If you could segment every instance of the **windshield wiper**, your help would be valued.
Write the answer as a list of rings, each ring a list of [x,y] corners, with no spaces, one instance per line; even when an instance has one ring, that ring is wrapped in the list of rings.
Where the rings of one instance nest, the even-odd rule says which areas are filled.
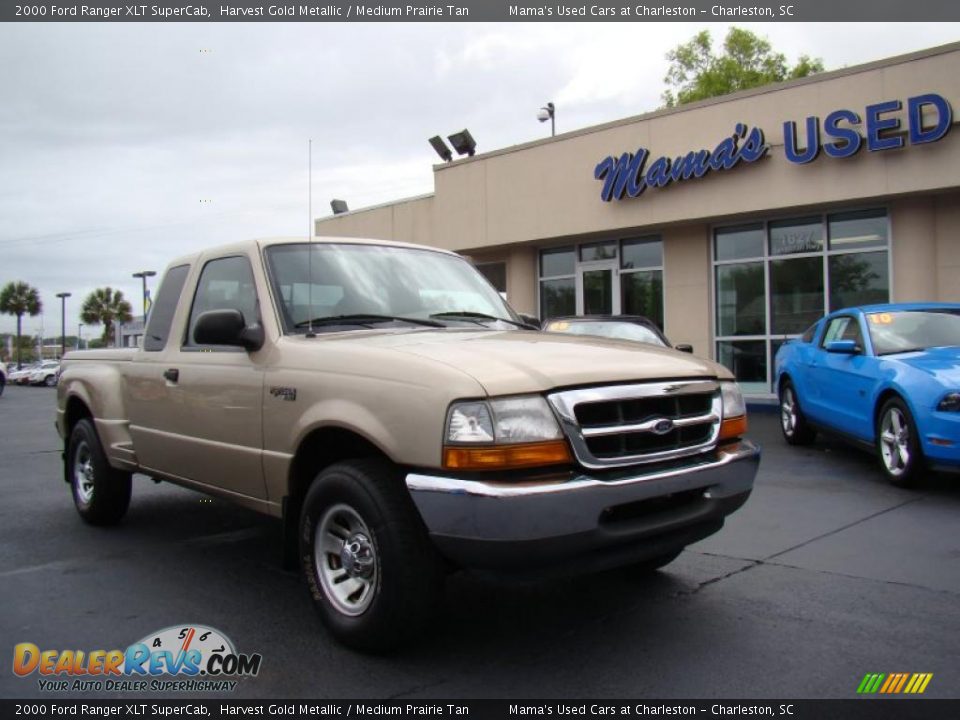
[[[483,325],[483,321],[501,321],[519,327],[526,329],[534,329],[539,330],[539,328],[524,322],[512,320],[512,319],[493,316],[484,313],[469,311],[448,311],[446,312],[434,313],[429,316],[432,318],[461,319],[478,323]]]
[[[371,327],[375,324],[379,323],[396,321],[431,327],[445,327],[442,323],[431,320],[398,316],[358,313],[319,317],[303,321],[295,324],[294,328],[303,328],[312,326],[333,325],[353,325]]]

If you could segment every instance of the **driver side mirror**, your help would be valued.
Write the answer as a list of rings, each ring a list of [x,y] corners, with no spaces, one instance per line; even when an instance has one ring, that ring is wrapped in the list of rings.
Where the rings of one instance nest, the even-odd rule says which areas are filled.
[[[517,313],[520,320],[535,328],[540,329],[540,321],[534,316],[529,314],[523,313]]]
[[[853,340],[836,340],[826,343],[825,348],[827,352],[839,354],[855,355],[862,352],[862,348]]]
[[[263,346],[265,338],[262,326],[257,324],[248,327],[242,313],[235,309],[222,309],[203,312],[198,318],[194,330],[194,341],[199,345],[228,346],[239,346],[248,351],[257,351]]]

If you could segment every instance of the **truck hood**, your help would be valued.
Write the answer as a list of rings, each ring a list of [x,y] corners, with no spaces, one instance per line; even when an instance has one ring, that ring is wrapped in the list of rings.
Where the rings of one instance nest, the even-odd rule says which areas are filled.
[[[557,388],[601,383],[638,382],[667,379],[732,377],[729,371],[716,363],[670,349],[640,343],[601,338],[522,331],[465,331],[449,329],[442,331],[422,331],[378,336],[377,343],[399,352],[424,358],[456,368],[476,379],[490,395],[543,392]]]

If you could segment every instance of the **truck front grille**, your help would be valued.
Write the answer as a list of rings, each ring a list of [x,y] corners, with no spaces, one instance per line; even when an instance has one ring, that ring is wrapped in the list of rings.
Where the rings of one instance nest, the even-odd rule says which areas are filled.
[[[556,392],[548,396],[580,463],[589,468],[614,467],[667,460],[707,451],[715,445],[720,426],[722,405],[718,384],[714,381],[697,380],[610,386]]]

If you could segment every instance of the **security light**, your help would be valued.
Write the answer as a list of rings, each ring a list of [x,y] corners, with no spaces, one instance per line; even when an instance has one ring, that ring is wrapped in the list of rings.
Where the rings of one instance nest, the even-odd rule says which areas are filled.
[[[465,129],[461,131],[450,135],[449,134],[448,138],[455,151],[460,155],[464,155],[473,156],[475,153],[476,143],[469,131]]]
[[[452,162],[452,153],[442,138],[438,135],[430,138],[428,141],[440,157],[446,162]]]
[[[334,215],[346,213],[350,210],[349,209],[346,201],[338,199],[333,199],[330,203],[332,211]]]

